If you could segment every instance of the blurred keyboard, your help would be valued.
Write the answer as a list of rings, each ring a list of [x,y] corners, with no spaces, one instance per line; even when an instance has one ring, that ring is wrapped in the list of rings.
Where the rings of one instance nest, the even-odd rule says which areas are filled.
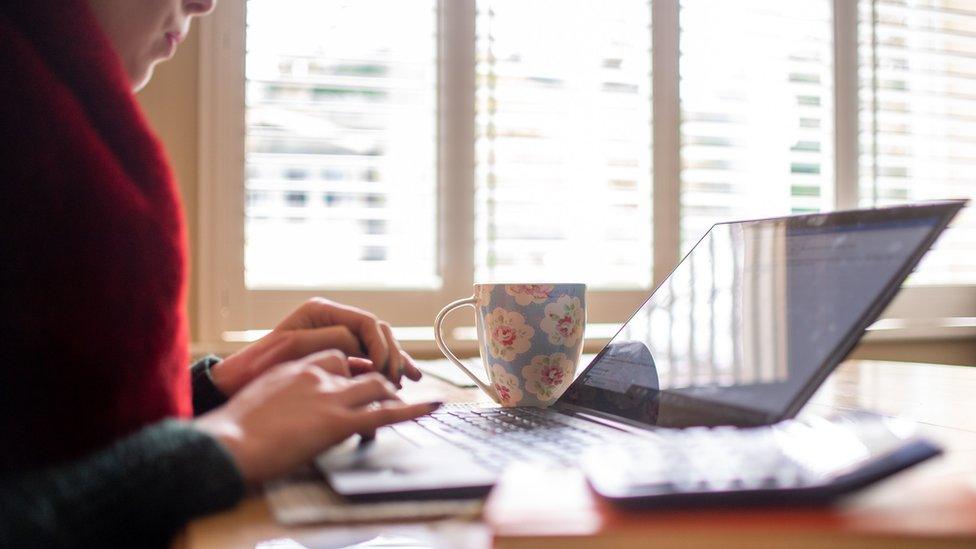
[[[479,408],[460,406],[445,406],[442,410],[395,428],[414,442],[436,444],[444,441],[468,451],[478,462],[492,470],[501,470],[510,462],[535,460],[564,465],[575,464],[587,448],[634,435],[606,426],[537,408]]]
[[[832,419],[814,418],[804,421],[793,420],[767,427],[745,428],[722,427],[654,430],[646,436],[634,437],[587,452],[581,463],[590,483],[602,496],[626,502],[652,504],[683,502],[700,504],[770,500],[781,501],[821,501],[868,484],[940,453],[939,447],[915,435],[909,424],[875,416],[859,415]]]

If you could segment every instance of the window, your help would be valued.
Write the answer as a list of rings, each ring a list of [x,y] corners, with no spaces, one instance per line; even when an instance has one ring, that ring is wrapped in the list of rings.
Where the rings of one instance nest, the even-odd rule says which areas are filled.
[[[972,176],[976,163],[976,1],[929,0],[915,1],[872,0],[859,2],[860,37],[861,155],[860,201],[863,206],[885,205],[949,197],[976,197],[976,178]],[[924,260],[912,281],[916,283],[957,284],[976,282],[976,208],[970,207],[963,211]]]
[[[564,277],[588,283],[591,289],[650,287],[652,281],[651,96],[650,4],[637,0],[482,0],[477,3],[476,113],[475,276],[477,280],[542,280]]]
[[[444,303],[468,294],[473,281],[577,279],[589,283],[589,321],[619,323],[715,221],[976,194],[966,168],[976,163],[976,63],[976,3],[959,0],[798,0],[789,3],[765,0],[248,0],[224,5],[203,25],[202,128],[201,242],[201,335],[215,341],[226,331],[267,327],[301,300],[318,293],[370,309],[399,325],[426,326]],[[903,291],[904,310],[960,317],[956,295],[976,296],[976,217],[969,208],[913,277],[914,285],[951,284]]]
[[[427,288],[438,286],[436,255],[436,14],[434,1],[365,0],[345,1],[297,0],[252,0],[247,3],[245,91],[245,216],[244,272],[246,289],[384,287],[395,281],[400,286]],[[284,192],[284,203],[277,210],[251,198],[272,191]]]
[[[680,1],[681,192],[681,251],[686,252],[718,221],[820,211],[832,208],[833,160],[833,74],[830,0],[720,2],[713,0],[684,0]]]

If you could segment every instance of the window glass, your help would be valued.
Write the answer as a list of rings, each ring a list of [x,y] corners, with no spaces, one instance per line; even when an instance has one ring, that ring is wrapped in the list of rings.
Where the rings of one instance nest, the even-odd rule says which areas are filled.
[[[248,288],[329,287],[438,287],[436,258],[436,73],[436,1],[427,0],[247,0],[246,85],[245,279]]]
[[[680,4],[681,190],[681,231],[682,253],[687,252],[715,222],[813,212],[828,209],[832,203],[833,165],[833,64],[831,2],[827,0],[739,0],[681,0]]]
[[[642,288],[651,284],[651,100],[650,3],[630,0],[478,0],[477,5],[477,139],[475,275],[478,281],[560,280],[585,282],[595,288]]]
[[[976,1],[968,0],[861,0],[859,7],[861,173],[860,198],[863,206],[879,206],[925,200],[951,198],[976,198],[976,76]],[[912,283],[949,284],[976,283],[976,208],[971,206],[962,211],[925,259],[911,279]]]

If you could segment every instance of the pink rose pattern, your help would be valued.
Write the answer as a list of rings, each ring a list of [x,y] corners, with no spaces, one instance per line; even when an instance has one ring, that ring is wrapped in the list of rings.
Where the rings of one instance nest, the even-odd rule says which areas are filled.
[[[568,347],[574,346],[582,336],[583,330],[583,310],[579,298],[563,295],[556,302],[546,305],[544,317],[540,325],[541,329],[548,335],[549,342],[554,345],[562,345]]]
[[[531,362],[522,369],[522,375],[525,381],[525,390],[535,395],[542,401],[550,401],[556,399],[562,392],[572,379],[576,363],[563,353],[555,353],[551,355],[539,355],[534,357]]]
[[[493,398],[501,405],[512,406],[527,400],[548,406],[571,384],[577,362],[572,355],[578,355],[582,343],[585,315],[580,297],[554,294],[554,285],[502,285],[508,295],[520,306],[541,305],[543,315],[541,321],[530,323],[521,310],[510,310],[497,306],[491,309],[492,293],[498,286],[489,284],[480,284],[475,287],[474,296],[477,307],[484,307],[483,326],[479,320],[479,329],[482,333],[486,362],[494,359],[500,361],[491,364],[489,371]],[[566,348],[563,352],[535,355],[527,354],[532,347],[536,331],[541,328],[547,335],[549,344]],[[513,368],[511,374],[506,368]]]
[[[491,299],[491,294],[495,286],[491,284],[480,284],[475,286],[474,296],[476,301],[476,305],[480,307],[490,305]]]
[[[515,298],[516,303],[522,307],[531,303],[544,303],[549,297],[553,289],[553,285],[521,285],[514,284],[504,286],[507,294]]]
[[[512,406],[520,402],[523,398],[523,394],[519,386],[519,382],[518,377],[507,372],[501,364],[493,364],[491,368],[492,386],[496,394],[496,401],[505,406]]]
[[[525,323],[525,319],[520,313],[497,307],[486,318],[486,330],[489,351],[492,357],[502,359],[506,361],[511,361],[519,354],[526,352],[531,345],[531,340],[535,333],[534,329]]]

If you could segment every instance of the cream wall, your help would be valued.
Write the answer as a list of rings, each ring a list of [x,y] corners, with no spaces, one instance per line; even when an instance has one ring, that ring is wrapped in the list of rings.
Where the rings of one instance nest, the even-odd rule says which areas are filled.
[[[197,286],[198,282],[195,268],[196,260],[197,225],[198,153],[198,91],[199,47],[198,31],[194,28],[181,46],[175,58],[156,67],[155,75],[147,87],[138,94],[138,99],[149,119],[150,123],[164,142],[182,192],[189,233],[191,260],[191,278],[189,302],[189,313],[192,340],[196,341]]]

